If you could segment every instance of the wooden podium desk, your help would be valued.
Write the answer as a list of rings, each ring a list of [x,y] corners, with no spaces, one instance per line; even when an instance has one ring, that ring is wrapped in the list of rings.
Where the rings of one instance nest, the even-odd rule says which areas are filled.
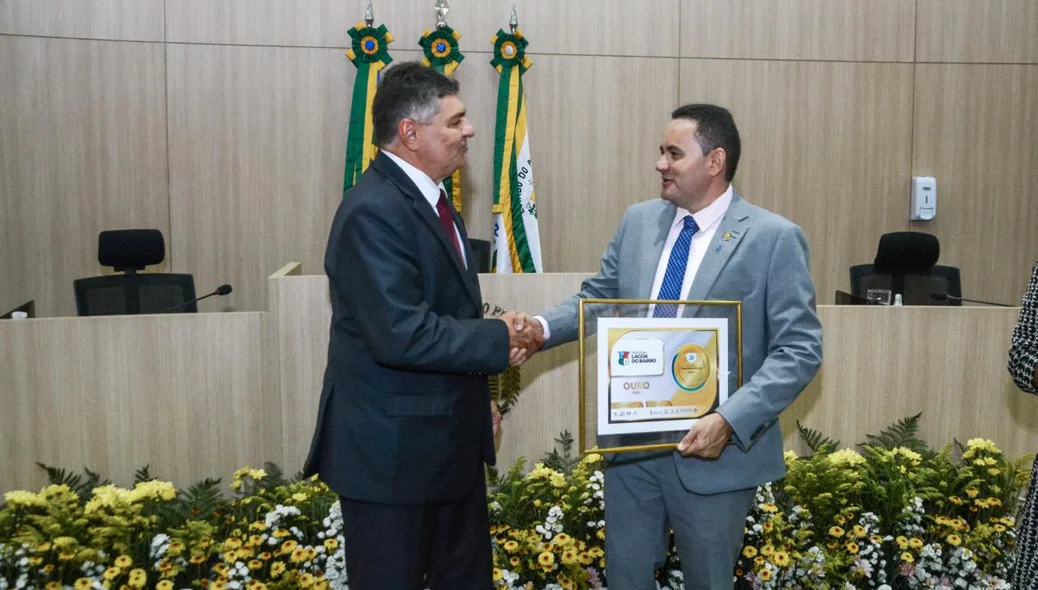
[[[290,263],[268,279],[268,310],[256,312],[32,319],[0,322],[0,491],[41,486],[46,480],[35,461],[77,470],[85,466],[124,486],[132,482],[134,470],[148,463],[154,474],[184,487],[206,476],[228,479],[236,468],[275,460],[290,474],[301,469],[312,435],[326,360],[330,311],[327,280],[323,275],[302,275],[299,265]],[[851,446],[900,418],[922,411],[922,437],[937,447],[957,438],[989,437],[1011,455],[1038,452],[1038,399],[1016,390],[1006,371],[1007,349],[1019,308],[822,306],[818,309],[824,327],[824,361],[821,373],[780,419],[788,448],[803,451],[796,434],[795,419]],[[505,418],[499,449],[499,465],[506,466],[522,455],[534,461],[550,449],[559,431],[578,432],[576,343],[569,344],[536,356],[522,368],[524,390],[517,405]],[[492,307],[540,312],[575,292],[585,274],[555,273],[538,275],[480,275],[484,300]]]

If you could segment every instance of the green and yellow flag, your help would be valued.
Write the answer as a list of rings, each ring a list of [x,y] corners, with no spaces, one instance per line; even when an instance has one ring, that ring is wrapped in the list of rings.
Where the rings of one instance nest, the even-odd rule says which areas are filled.
[[[348,31],[353,46],[345,54],[358,69],[353,91],[346,150],[343,196],[356,183],[360,176],[377,154],[377,146],[373,136],[372,102],[376,91],[380,73],[392,60],[388,52],[388,45],[394,39],[383,24],[376,28],[365,21],[361,21]]]
[[[491,63],[500,73],[495,131],[494,179],[494,201],[493,212],[495,216],[493,265],[496,273],[527,273],[542,272],[541,254],[532,163],[527,128],[527,112],[522,80],[523,73],[533,64],[525,55],[527,41],[516,28],[512,34],[499,30],[491,42],[494,46],[494,57]]]
[[[451,77],[464,57],[458,48],[458,41],[462,36],[449,26],[445,24],[433,30],[426,30],[418,42],[425,53],[421,63]],[[459,169],[450,177],[446,178],[443,182],[446,193],[451,196],[454,207],[460,213],[462,209],[462,189],[461,170]]]

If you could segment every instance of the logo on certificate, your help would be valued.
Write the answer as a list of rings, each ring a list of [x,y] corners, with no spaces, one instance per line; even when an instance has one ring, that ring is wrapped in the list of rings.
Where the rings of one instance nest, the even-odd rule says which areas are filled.
[[[672,362],[672,376],[675,382],[684,391],[695,391],[701,388],[710,378],[712,369],[706,349],[701,344],[689,343],[680,347]]]
[[[649,338],[642,339],[628,338],[617,342],[613,349],[611,374],[615,376],[646,376],[663,375],[665,366],[664,353],[664,344],[661,339]]]

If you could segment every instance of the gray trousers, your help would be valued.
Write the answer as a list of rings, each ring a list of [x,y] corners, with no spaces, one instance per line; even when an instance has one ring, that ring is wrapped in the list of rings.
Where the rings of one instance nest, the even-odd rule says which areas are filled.
[[[606,545],[606,573],[609,587],[625,590],[653,590],[657,589],[654,573],[666,552],[669,535],[668,524],[674,530],[677,550],[681,560],[686,590],[717,590],[733,588],[734,569],[743,541],[745,522],[757,490],[750,489],[707,495],[695,494],[685,489],[678,478],[674,457],[667,454],[630,461],[621,456],[607,467],[605,483]]]

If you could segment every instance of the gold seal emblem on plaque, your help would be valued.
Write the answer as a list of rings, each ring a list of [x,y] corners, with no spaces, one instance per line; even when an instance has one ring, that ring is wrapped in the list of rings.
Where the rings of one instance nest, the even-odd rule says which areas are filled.
[[[686,391],[694,391],[700,389],[710,377],[711,371],[711,365],[706,349],[699,344],[689,343],[680,347],[672,362],[672,374],[675,381],[680,388]]]

